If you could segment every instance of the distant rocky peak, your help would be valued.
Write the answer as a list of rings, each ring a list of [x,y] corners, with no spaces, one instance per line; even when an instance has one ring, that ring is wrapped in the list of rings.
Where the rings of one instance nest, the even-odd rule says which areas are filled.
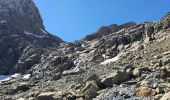
[[[95,39],[100,38],[103,36],[105,36],[113,33],[122,30],[120,29],[124,29],[132,27],[136,25],[138,25],[134,22],[128,22],[126,23],[121,25],[115,24],[110,25],[108,26],[104,26],[98,29],[98,31],[86,36],[84,39],[85,40],[90,41]]]
[[[119,26],[122,26],[122,28],[129,28],[134,26],[137,25],[135,22],[129,22],[125,23]]]

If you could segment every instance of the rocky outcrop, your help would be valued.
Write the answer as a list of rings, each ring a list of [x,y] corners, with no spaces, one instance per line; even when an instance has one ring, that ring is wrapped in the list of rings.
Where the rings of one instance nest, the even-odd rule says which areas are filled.
[[[99,29],[97,32],[91,34],[86,36],[84,39],[85,40],[90,41],[95,39],[100,38],[103,36],[105,36],[118,31],[125,28],[129,28],[134,26],[137,24],[133,22],[129,22],[121,25],[113,24],[109,26],[104,26],[100,28]]]
[[[41,18],[38,10],[32,0],[1,0],[0,5],[0,66],[1,74],[10,74],[10,72],[15,72],[13,71],[8,71],[15,66],[16,66],[15,70],[20,70],[19,72],[23,72],[25,71],[20,71],[23,69],[28,69],[36,63],[37,63],[43,50],[42,51],[42,48],[53,47],[58,45],[58,44],[63,41],[59,38],[48,33],[45,29]],[[41,49],[39,52],[36,48]],[[16,68],[20,66],[20,69]]]
[[[129,80],[130,78],[130,76],[125,72],[116,72],[112,74],[105,78],[101,80],[101,84],[102,83],[107,87],[112,87],[114,83],[115,84],[120,84],[124,82]]]

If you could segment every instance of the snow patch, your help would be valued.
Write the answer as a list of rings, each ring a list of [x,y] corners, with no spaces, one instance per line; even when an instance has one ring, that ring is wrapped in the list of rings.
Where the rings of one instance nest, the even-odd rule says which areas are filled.
[[[17,73],[16,74],[10,75],[0,75],[0,84],[2,82],[12,80],[10,79],[15,78],[21,75]]]
[[[15,78],[21,75],[17,73],[10,76],[13,78]]]
[[[25,31],[23,32],[27,35],[33,35],[35,34]]]
[[[9,81],[18,77],[22,75],[20,74],[16,73],[12,75],[0,75],[0,84],[2,82]],[[22,78],[26,80],[28,80],[31,76],[31,74],[26,74],[25,76],[24,74]]]
[[[25,100],[22,98],[18,98],[20,99],[16,99],[19,100]]]
[[[2,24],[8,22],[6,20],[2,20],[1,23]]]
[[[100,65],[107,65],[108,64],[116,61],[120,59],[118,58],[122,55],[120,54],[119,54],[113,58],[105,60],[105,61],[100,63]]]
[[[29,32],[25,31],[23,32],[27,35],[31,35],[38,38],[43,38],[48,36],[42,35],[44,36],[39,36]]]
[[[86,47],[84,44],[80,45],[84,48]]]
[[[23,78],[24,79],[29,79],[31,76],[31,74],[26,74],[28,75],[24,75]]]
[[[8,81],[12,79],[11,78],[10,76],[0,75],[0,83],[4,81]]]
[[[77,59],[74,61],[74,64],[75,66],[72,70],[80,69],[78,68],[82,69],[86,69],[87,67],[87,62],[86,61],[82,59],[83,60]]]
[[[44,30],[40,28],[43,33],[48,34],[47,31]]]

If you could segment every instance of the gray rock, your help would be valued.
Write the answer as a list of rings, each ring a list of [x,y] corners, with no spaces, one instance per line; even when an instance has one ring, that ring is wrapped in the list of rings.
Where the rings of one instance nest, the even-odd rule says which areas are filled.
[[[55,92],[46,92],[44,93],[40,93],[42,94],[38,95],[37,99],[40,100],[55,100],[55,98],[53,97],[55,94]],[[61,100],[60,98],[59,100]]]
[[[170,58],[164,58],[163,63],[164,67],[165,66],[170,63]]]
[[[97,84],[93,81],[88,81],[87,83],[86,81],[86,85],[81,91],[83,95],[84,95],[86,99],[88,99],[96,97],[98,89],[98,88]]]
[[[60,73],[57,73],[52,76],[52,80],[59,80],[61,77],[62,73],[58,72]]]
[[[18,84],[13,84],[11,90],[10,89],[9,94],[14,94],[18,92],[19,91],[26,91],[30,89],[31,85],[31,84],[27,82],[23,82]]]
[[[23,51],[28,47],[31,47],[32,50],[38,51],[37,48],[42,49],[39,51],[43,51],[44,48],[57,46],[59,43],[63,42],[61,39],[46,32],[40,15],[38,10],[32,0],[1,0],[0,5],[0,33],[0,61],[0,74],[12,74],[16,72],[21,73],[23,73],[27,71],[39,61],[41,53],[34,53],[30,55],[30,52]],[[33,55],[35,54],[37,54],[38,55],[34,56]]]
[[[164,93],[164,89],[161,87],[157,87],[156,90],[157,94],[161,94]]]
[[[129,80],[130,78],[129,74],[125,73],[127,72],[122,72],[118,71],[118,72],[113,73],[109,76],[105,78],[102,79],[101,82],[102,83],[108,87],[112,87],[114,83],[115,84],[120,84],[124,82]]]
[[[132,27],[136,25],[137,24],[133,22],[129,22],[124,24],[123,24],[119,26],[120,25],[114,24],[113,24],[109,26],[105,26],[101,27],[98,31],[89,35],[84,38],[84,40],[90,41],[95,39],[98,38],[102,38],[100,37],[105,36],[115,32],[119,31],[124,28],[128,28]]]

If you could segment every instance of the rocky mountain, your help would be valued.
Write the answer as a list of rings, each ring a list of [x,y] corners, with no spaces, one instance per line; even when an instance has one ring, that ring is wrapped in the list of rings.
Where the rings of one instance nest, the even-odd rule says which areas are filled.
[[[16,72],[14,70],[22,71],[22,69],[28,69],[34,64],[39,61],[38,60],[39,56],[42,52],[43,47],[44,48],[51,47],[56,47],[60,42],[64,42],[61,39],[48,33],[45,29],[41,18],[39,12],[36,7],[32,0],[0,0],[0,73],[3,74],[7,74]],[[32,59],[33,61],[30,60]]]
[[[0,99],[5,100],[166,100],[170,99],[170,86],[169,88],[170,69],[170,13],[167,13],[160,21],[154,22],[146,22],[138,24],[131,22],[121,25],[114,24],[109,26],[100,28],[97,32],[89,35],[82,40],[74,42],[64,42],[59,38],[52,35],[45,31],[43,24],[38,11],[34,3],[30,0],[1,0],[2,10],[0,10],[2,17],[0,27],[0,83]]]
[[[132,22],[128,22],[126,23],[121,25],[113,24],[108,26],[104,26],[100,28],[99,29],[98,31],[86,36],[84,39],[84,40],[89,41],[99,38],[102,38],[100,37],[105,36],[118,31],[125,28],[129,28],[136,25],[136,23]]]

